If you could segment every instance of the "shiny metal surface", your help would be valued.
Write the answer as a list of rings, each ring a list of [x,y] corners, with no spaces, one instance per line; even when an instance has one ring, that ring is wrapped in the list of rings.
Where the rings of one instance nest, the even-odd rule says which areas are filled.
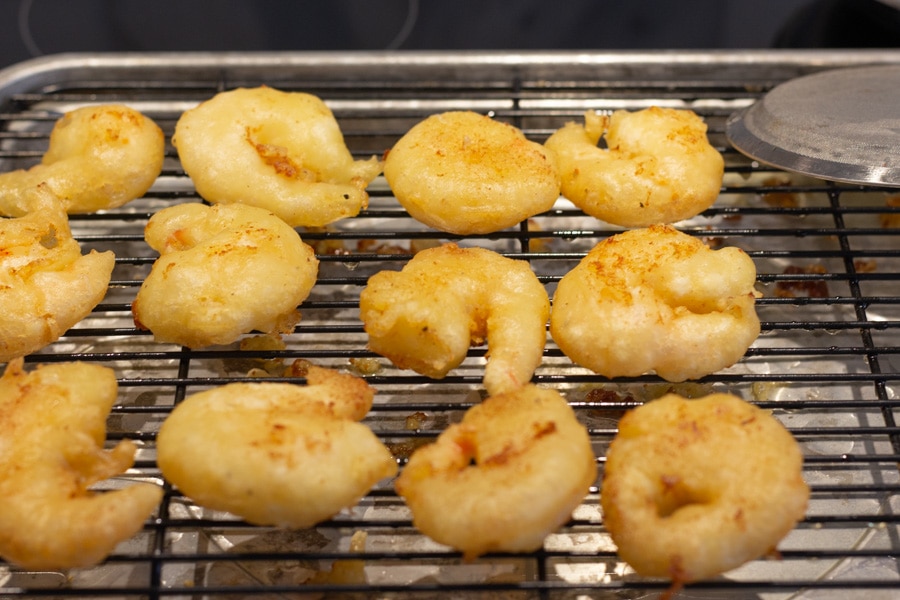
[[[726,133],[732,145],[744,154],[768,164],[803,174],[839,182],[881,185],[900,185],[900,65],[883,65],[831,70],[794,79],[777,86],[748,108],[737,111],[726,123]]]

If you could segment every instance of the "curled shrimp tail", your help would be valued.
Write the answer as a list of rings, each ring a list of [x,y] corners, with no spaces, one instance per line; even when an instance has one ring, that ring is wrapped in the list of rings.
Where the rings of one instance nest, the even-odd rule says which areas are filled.
[[[0,542],[4,555],[20,566],[32,570],[52,570],[90,567],[102,562],[121,542],[136,535],[142,528],[147,518],[161,502],[163,491],[158,485],[138,483],[122,489],[52,502],[4,507],[3,516],[0,520],[0,537],[9,529],[26,529],[30,534]]]
[[[114,371],[98,365],[74,362],[40,366],[29,374],[24,371],[22,358],[10,362],[0,381],[0,547],[0,556],[13,563],[31,569],[63,569],[92,566],[100,562],[121,542],[135,535],[160,502],[163,489],[153,484],[140,483],[107,492],[92,491],[92,485],[124,473],[133,464],[136,444],[126,439],[110,450],[104,450],[106,418],[116,398],[117,386]]]
[[[183,167],[204,199],[215,204],[245,204],[267,209],[292,226],[320,227],[358,213],[368,205],[367,185],[382,171],[382,162],[378,157],[356,160],[346,145],[339,124],[326,104],[319,98],[306,93],[281,91],[267,86],[254,88],[240,88],[220,93],[183,113],[176,124],[173,140]],[[223,159],[230,165],[228,169],[221,169]]]
[[[165,144],[163,131],[150,118],[127,106],[112,104],[78,108],[63,115],[55,124],[50,136],[48,148],[40,163],[27,170],[18,170],[0,175],[0,211],[9,216],[19,216],[27,206],[21,197],[22,191],[44,183],[62,202],[68,214],[88,213],[121,206],[141,196],[149,190],[161,172],[164,160]]]
[[[6,362],[17,357],[24,356],[42,348],[56,340],[93,310],[105,296],[115,263],[114,253],[91,251],[83,255],[80,245],[72,236],[63,205],[47,186],[43,184],[21,193],[23,216],[0,220],[0,245],[3,251],[0,257],[0,361]]]
[[[442,378],[464,361],[471,346],[487,342],[488,352],[483,383],[491,395],[513,390],[529,382],[542,360],[550,308],[547,292],[526,262],[512,259],[482,248],[463,248],[449,242],[442,246],[421,251],[399,272],[382,271],[370,278],[360,297],[360,315],[369,338],[369,349],[390,359],[395,366],[410,369],[432,378]]]
[[[609,116],[586,112],[584,124],[570,122],[552,134],[544,144],[556,154],[560,172],[562,194],[589,215],[612,224],[625,227],[645,227],[660,223],[673,223],[693,217],[710,207],[718,198],[724,175],[724,158],[708,141],[706,123],[693,111],[651,107],[637,112],[617,111]],[[605,147],[597,146],[601,137],[605,139]]]
[[[468,410],[462,421],[447,428],[434,443],[416,449],[394,485],[412,511],[414,524],[432,539],[462,551],[468,560],[490,551],[528,552],[539,548],[546,537],[569,519],[596,479],[597,465],[588,434],[562,396],[556,391],[525,385],[512,392],[491,396]]]

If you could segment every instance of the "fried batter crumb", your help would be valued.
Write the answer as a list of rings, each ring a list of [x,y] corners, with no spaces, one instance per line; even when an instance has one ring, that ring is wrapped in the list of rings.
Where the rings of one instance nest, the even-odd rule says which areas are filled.
[[[375,239],[365,238],[357,241],[356,246],[357,252],[362,253],[397,255],[405,255],[412,254],[411,250],[396,244],[389,244]]]
[[[762,194],[762,200],[768,205],[781,208],[791,208],[799,206],[798,198],[796,193],[784,191],[771,191]],[[767,177],[762,184],[768,188],[773,187],[782,187],[791,186],[791,179],[785,175],[778,176]]]
[[[871,273],[877,271],[877,261],[873,260],[855,260],[853,264],[854,266],[854,270],[858,273]]]
[[[900,213],[894,212],[889,213],[884,213],[879,216],[879,222],[882,228],[900,228]],[[900,208],[900,195],[895,195],[887,198],[885,203],[887,208]]]
[[[360,375],[374,375],[380,372],[384,367],[378,359],[369,357],[362,358],[352,357],[349,362],[353,371]]]
[[[783,280],[776,283],[775,290],[776,297],[783,298],[792,298],[805,296],[811,298],[825,298],[830,296],[827,282],[823,279],[804,279],[802,280]],[[823,265],[817,265],[799,266],[789,265],[784,269],[783,274],[788,275],[813,274],[824,274],[828,272]]]

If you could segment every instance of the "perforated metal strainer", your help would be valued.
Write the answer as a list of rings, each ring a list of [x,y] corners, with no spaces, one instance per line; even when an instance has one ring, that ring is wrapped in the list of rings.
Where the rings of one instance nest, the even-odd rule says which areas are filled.
[[[834,181],[876,185],[900,185],[900,66],[893,65],[830,70],[794,79],[779,85],[749,107],[736,112],[727,120],[726,133],[732,145],[747,156],[764,163],[799,173]]]

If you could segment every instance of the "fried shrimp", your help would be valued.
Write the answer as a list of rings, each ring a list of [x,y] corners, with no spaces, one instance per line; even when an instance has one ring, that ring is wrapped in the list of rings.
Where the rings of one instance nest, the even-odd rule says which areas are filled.
[[[34,352],[57,340],[60,336],[90,313],[105,296],[116,259],[111,251],[82,253],[80,245],[71,235],[67,217],[60,202],[43,185],[22,193],[28,209],[24,217],[0,219],[0,361],[5,362]]]
[[[452,243],[418,252],[400,271],[383,271],[371,277],[360,296],[360,311],[371,350],[390,359],[394,365],[438,380],[463,362],[471,345],[488,343],[488,359],[484,375],[484,386],[491,395],[512,390],[529,382],[543,355],[549,306],[547,292],[526,262],[514,260],[484,248],[461,248]]]
[[[587,431],[558,392],[529,384],[515,391],[490,397],[467,411],[461,422],[448,427],[434,443],[421,447],[414,452],[394,484],[412,512],[414,525],[433,540],[462,551],[469,560],[490,551],[529,552],[539,548],[546,536],[566,522],[584,498],[597,476],[596,460]]]
[[[629,412],[619,422],[619,430],[608,451],[601,491],[604,522],[618,548],[619,555],[641,575],[671,578],[676,588],[685,583],[710,578],[775,550],[778,543],[804,516],[810,492],[802,477],[803,454],[793,436],[769,413],[730,394],[714,394],[694,401],[670,393]]]
[[[662,378],[674,382],[700,378],[736,363],[760,334],[760,323],[755,311],[755,264],[743,251],[732,246],[713,251],[699,240],[664,224],[620,233],[597,244],[578,265],[561,279],[555,292],[550,320],[550,335],[559,347],[573,362],[607,377],[636,376],[653,371]]]
[[[154,121],[137,111],[123,105],[102,105],[79,108],[65,114],[57,121],[50,134],[48,150],[43,156],[41,163],[27,170],[18,170],[0,175],[0,212],[9,216],[21,216],[27,211],[27,199],[22,198],[23,192],[43,183],[60,199],[69,214],[84,213],[119,207],[146,194],[161,172],[164,158],[164,134]]]
[[[122,473],[132,466],[136,446],[129,440],[120,441],[112,450],[104,450],[106,419],[117,396],[117,383],[112,370],[94,364],[73,362],[41,366],[29,373],[24,372],[22,358],[9,363],[0,381],[0,556],[21,567],[32,570],[65,569],[94,566],[106,558],[116,545],[137,533],[162,499],[162,489],[156,485],[139,483],[109,492],[91,492],[90,487],[96,483]]]
[[[522,132],[513,126],[473,112],[460,111],[432,115],[409,130],[390,150],[385,160],[384,175],[400,204],[417,220],[439,230],[463,235],[490,233],[513,226],[537,214],[550,209],[559,197],[560,183],[555,158],[547,148],[526,138]]]
[[[724,159],[707,139],[705,122],[692,111],[653,107],[636,112],[616,111],[609,117],[590,112],[585,114],[585,124],[568,123],[548,138],[545,145],[557,153],[562,194],[589,215],[609,223],[625,227],[643,227],[659,223],[673,223],[695,216],[710,207],[718,197],[724,174]],[[607,148],[597,147],[598,142],[605,135]]]
[[[289,333],[300,319],[297,307],[308,295],[316,280],[319,265],[313,250],[303,242],[295,230],[271,213],[263,209],[239,204],[208,206],[190,203],[163,209],[151,217],[145,229],[146,242],[160,254],[134,300],[132,310],[136,326],[152,332],[156,341],[180,344],[192,348],[231,343],[244,334],[255,330],[265,333]]]
[[[312,526],[357,503],[380,479],[396,474],[397,464],[387,449],[367,426],[359,422],[371,408],[375,391],[360,378],[312,365],[308,370],[306,387],[285,383],[234,383],[193,394],[180,403],[163,423],[157,438],[158,464],[164,476],[197,504],[212,509],[230,512],[254,524],[301,528]]]
[[[211,203],[241,203],[261,207],[274,213],[292,226],[322,226],[356,214],[368,204],[367,185],[381,172],[382,163],[376,156],[366,160],[355,160],[346,146],[342,132],[332,112],[322,100],[310,94],[285,92],[264,86],[256,88],[242,88],[220,93],[183,114],[176,125],[173,141],[185,172],[190,176],[199,194]]]

